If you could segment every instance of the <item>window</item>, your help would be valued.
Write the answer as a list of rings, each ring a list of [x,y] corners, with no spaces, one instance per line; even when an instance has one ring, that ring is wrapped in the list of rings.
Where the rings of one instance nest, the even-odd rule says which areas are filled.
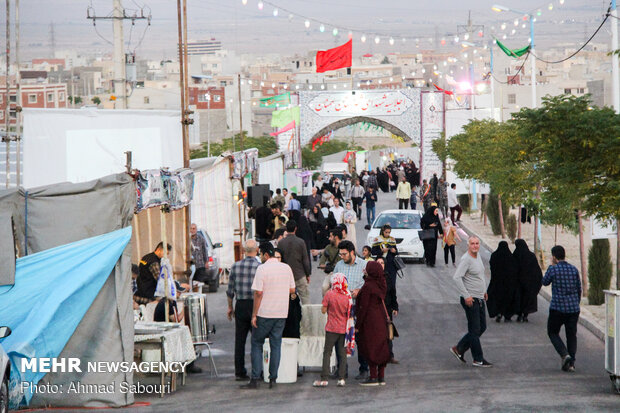
[[[564,94],[571,94],[572,90],[569,88],[565,88],[564,90]]]
[[[11,119],[16,119],[16,111],[14,110],[10,110],[9,115]]]
[[[221,96],[219,95],[213,95],[213,101],[216,102],[220,102],[221,100]]]
[[[508,94],[508,104],[516,104],[516,94]]]
[[[59,100],[60,102],[64,102],[65,100],[65,93],[63,92],[59,92]]]
[[[584,94],[584,88],[579,88],[578,91],[579,94]]]
[[[210,101],[209,94],[207,93],[203,94],[199,94],[198,97],[198,102],[206,102]]]
[[[28,103],[37,103],[37,94],[29,94],[28,97]]]
[[[0,111],[0,120],[3,120],[4,118],[4,110]]]
[[[218,64],[217,63],[213,63],[215,64],[212,64],[212,69],[217,69],[218,68]]]
[[[54,93],[47,93],[47,101],[50,102],[54,102]]]
[[[150,103],[150,99],[149,96],[144,96],[144,104],[148,104]]]
[[[2,103],[4,98],[4,94],[0,94],[0,103]]]
[[[9,101],[12,103],[16,103],[17,99],[16,100],[16,95],[10,95],[9,97]]]
[[[227,84],[227,82],[225,81],[220,81],[220,85],[221,87],[225,87]]]

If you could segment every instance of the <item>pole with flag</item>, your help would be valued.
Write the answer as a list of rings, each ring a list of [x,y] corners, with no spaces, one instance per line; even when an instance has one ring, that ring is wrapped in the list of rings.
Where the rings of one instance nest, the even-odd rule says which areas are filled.
[[[344,44],[335,48],[317,52],[316,59],[316,73],[323,73],[327,71],[340,69],[343,68],[350,68],[352,65],[352,39]]]

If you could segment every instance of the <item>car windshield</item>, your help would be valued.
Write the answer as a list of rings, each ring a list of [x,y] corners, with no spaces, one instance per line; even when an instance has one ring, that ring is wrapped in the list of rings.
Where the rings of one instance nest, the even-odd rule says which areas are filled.
[[[420,215],[416,214],[408,213],[387,213],[379,215],[377,219],[374,224],[374,228],[380,228],[384,225],[389,224],[392,229],[421,229],[420,221],[421,219]]]

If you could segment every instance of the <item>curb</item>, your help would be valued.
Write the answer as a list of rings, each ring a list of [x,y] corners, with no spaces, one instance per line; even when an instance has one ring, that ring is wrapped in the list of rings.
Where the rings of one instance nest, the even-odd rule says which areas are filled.
[[[580,312],[579,323],[589,331],[596,337],[603,342],[605,341],[605,334],[604,327],[598,325],[590,311],[582,307]],[[465,231],[470,236],[475,236],[479,238],[482,246],[491,252],[494,251],[483,238],[471,230],[464,224],[461,221],[458,226]],[[538,294],[540,295],[549,302],[551,301],[551,294],[543,287]]]

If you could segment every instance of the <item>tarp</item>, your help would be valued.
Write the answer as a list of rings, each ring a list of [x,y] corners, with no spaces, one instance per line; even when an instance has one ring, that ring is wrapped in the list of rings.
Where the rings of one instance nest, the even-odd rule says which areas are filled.
[[[530,51],[531,45],[529,45],[522,47],[518,49],[510,49],[503,44],[497,39],[495,39],[495,41],[498,46],[504,53],[510,57],[512,57],[517,58],[522,56]]]
[[[264,158],[259,158],[258,163],[259,161],[258,182],[260,184],[266,184],[270,185],[270,190],[274,191],[278,188],[284,188],[284,158],[282,153],[277,153]]]
[[[150,110],[99,110],[92,108],[78,109],[26,109],[24,110],[23,163],[23,187],[28,188],[64,182],[80,183],[125,171],[126,151],[132,151],[132,167],[140,170],[166,168],[173,170],[183,167],[182,137],[178,111]]]
[[[11,214],[15,224],[16,246],[9,237],[0,236],[0,249],[17,249],[22,255],[35,253],[128,227],[131,223],[136,202],[136,194],[134,180],[128,174],[118,174],[79,184],[60,184],[37,188],[27,192],[20,189],[0,191],[0,210]],[[131,267],[131,248],[127,246],[111,271],[95,299],[61,352],[60,357],[79,357],[84,364],[90,361],[133,361],[133,327],[132,292],[130,287]],[[133,393],[121,393],[117,385],[114,393],[85,394],[81,393],[70,394],[36,393],[31,401],[31,406],[100,406],[119,407],[133,403]],[[103,384],[132,382],[134,374],[121,372],[104,374],[85,371],[80,373],[47,373],[42,382],[68,386],[72,381],[87,384]],[[48,276],[47,271],[39,271],[38,276],[42,283]],[[0,268],[0,279],[4,277],[7,268]]]
[[[215,253],[219,258],[221,268],[230,268],[234,262],[234,229],[239,228],[238,209],[233,197],[232,163],[230,157],[220,157],[216,158],[206,158],[191,160],[190,165],[195,174],[194,187],[194,197],[191,209],[192,222],[202,229],[206,230],[213,242],[223,244],[223,248],[216,249]]]
[[[279,128],[284,127],[294,121],[299,125],[300,119],[300,106],[296,106],[287,109],[281,110],[277,110],[272,113],[272,117],[271,126]]]
[[[33,395],[32,387],[28,387],[22,392],[21,383],[38,383],[46,373],[29,371],[20,372],[22,358],[28,359],[46,357],[54,358],[58,357],[108,278],[130,239],[132,229],[128,227],[107,234],[64,245],[18,259],[14,286],[0,287],[0,321],[12,329],[12,334],[3,341],[2,345],[9,356],[12,365],[10,389],[12,406],[28,405]]]

